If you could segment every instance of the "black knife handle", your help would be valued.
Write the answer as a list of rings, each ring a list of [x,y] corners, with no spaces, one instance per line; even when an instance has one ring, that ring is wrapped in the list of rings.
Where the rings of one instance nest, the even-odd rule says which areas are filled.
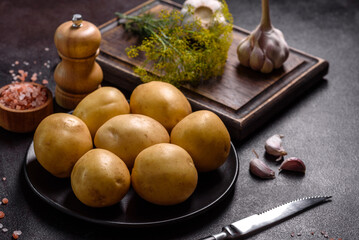
[[[201,240],[215,240],[217,239],[213,236],[209,236],[204,238],[198,239]]]

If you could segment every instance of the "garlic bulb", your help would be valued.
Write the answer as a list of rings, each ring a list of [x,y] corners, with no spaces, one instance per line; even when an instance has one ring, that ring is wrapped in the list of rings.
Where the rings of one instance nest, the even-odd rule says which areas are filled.
[[[207,29],[215,23],[220,23],[225,24],[226,22],[225,18],[222,12],[222,7],[223,7],[222,3],[218,0],[186,0],[183,5],[181,12],[184,16],[184,23],[193,22],[197,18],[201,23],[202,27]]]
[[[269,0],[262,0],[262,17],[261,22],[255,30],[248,36],[240,42],[237,48],[237,54],[241,65],[252,68],[253,70],[260,71],[264,73],[269,73],[276,69],[280,68],[287,59],[289,55],[289,49],[287,44],[281,31],[273,27],[270,20],[269,5]]]

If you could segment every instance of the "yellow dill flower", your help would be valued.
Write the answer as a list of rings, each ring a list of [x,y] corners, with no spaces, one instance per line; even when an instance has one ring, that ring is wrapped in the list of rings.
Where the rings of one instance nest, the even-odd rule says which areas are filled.
[[[139,56],[139,52],[144,52],[146,59],[142,66],[134,68],[134,72],[140,77],[143,82],[158,80],[168,82],[176,86],[180,86],[186,84],[197,85],[211,78],[222,75],[227,57],[228,50],[232,42],[232,26],[233,19],[224,0],[222,2],[223,6],[222,13],[226,21],[225,23],[218,22],[207,28],[203,28],[198,20],[190,22],[184,22],[184,15],[179,11],[162,11],[157,18],[150,14],[146,14],[139,16],[129,16],[117,13],[120,19],[126,19],[125,29],[136,32],[143,38],[141,45],[137,46],[132,46],[126,50],[129,57],[132,58]]]

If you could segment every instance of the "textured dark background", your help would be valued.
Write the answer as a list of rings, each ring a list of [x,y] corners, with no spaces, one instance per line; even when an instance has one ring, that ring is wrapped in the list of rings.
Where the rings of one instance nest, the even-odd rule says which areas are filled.
[[[0,205],[0,211],[6,212],[6,217],[0,221],[9,230],[8,234],[0,231],[0,239],[10,239],[12,231],[19,229],[23,232],[20,239],[195,239],[220,231],[221,227],[239,219],[297,198],[315,195],[333,195],[333,201],[326,203],[267,230],[254,235],[250,239],[291,239],[290,233],[302,233],[292,239],[323,239],[320,231],[328,232],[329,238],[357,239],[359,211],[357,200],[359,192],[358,156],[359,88],[358,46],[359,34],[359,3],[355,0],[304,0],[300,1],[272,0],[271,5],[272,24],[283,31],[289,46],[328,60],[330,64],[329,72],[325,79],[292,104],[267,124],[242,142],[235,142],[241,165],[238,181],[234,191],[226,200],[206,214],[180,224],[148,229],[124,229],[101,227],[75,219],[52,208],[39,199],[28,187],[24,179],[22,168],[26,150],[32,139],[32,134],[17,134],[0,129],[0,177],[6,177],[7,181],[0,181],[0,198],[7,197],[10,202],[7,206]],[[113,18],[115,11],[125,12],[143,1],[106,0],[76,1],[66,0],[60,1],[32,0],[1,0],[0,5],[0,82],[1,86],[11,82],[10,69],[15,69],[10,65],[17,60],[21,62],[18,67],[33,72],[42,71],[49,81],[49,87],[54,91],[53,68],[59,60],[53,41],[53,37],[56,27],[65,21],[69,20],[74,13],[82,13],[87,20],[99,25]],[[305,175],[280,174],[275,180],[261,181],[251,176],[248,171],[248,164],[253,155],[251,150],[256,149],[263,157],[264,150],[263,146],[266,139],[277,132],[285,135],[285,146],[290,155],[303,159],[308,167]],[[227,0],[236,25],[252,31],[260,20],[260,0]],[[42,64],[50,60],[51,68],[47,68]],[[274,162],[266,161],[272,168],[278,167]],[[31,65],[25,66],[22,61],[28,61]],[[44,51],[47,46],[51,51]]]

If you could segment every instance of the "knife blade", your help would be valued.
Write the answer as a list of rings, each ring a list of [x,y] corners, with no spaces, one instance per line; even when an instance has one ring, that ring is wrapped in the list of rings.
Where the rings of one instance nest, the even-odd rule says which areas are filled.
[[[221,240],[234,239],[248,235],[254,232],[265,228],[275,224],[312,207],[321,203],[326,202],[330,200],[331,196],[318,196],[314,197],[308,197],[300,199],[295,200],[258,214],[255,214],[224,227],[220,233],[216,234],[200,239],[201,240]]]

